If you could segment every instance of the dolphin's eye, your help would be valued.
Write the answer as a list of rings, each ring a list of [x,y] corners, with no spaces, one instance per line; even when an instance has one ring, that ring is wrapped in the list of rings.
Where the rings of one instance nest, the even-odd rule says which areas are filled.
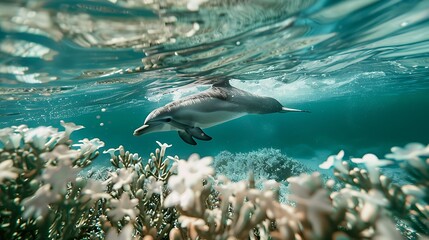
[[[166,118],[165,121],[167,122],[171,122],[171,118]]]

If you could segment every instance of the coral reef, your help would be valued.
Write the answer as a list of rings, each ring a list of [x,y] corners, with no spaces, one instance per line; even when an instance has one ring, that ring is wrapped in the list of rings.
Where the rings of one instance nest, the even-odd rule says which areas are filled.
[[[247,154],[221,153],[214,162],[211,157],[200,158],[196,153],[187,160],[166,156],[166,149],[172,145],[158,143],[159,147],[145,162],[138,154],[126,151],[123,146],[102,152],[109,155],[112,167],[104,169],[91,169],[91,163],[99,154],[98,150],[105,144],[98,139],[84,139],[73,145],[69,134],[83,127],[70,123],[61,122],[64,132],[52,127],[38,127],[33,129],[23,125],[0,130],[0,235],[0,239],[260,239],[400,239],[404,238],[414,239],[428,234],[429,224],[429,146],[413,143],[402,148],[396,147],[383,160],[372,154],[344,161],[344,152],[329,157],[320,167],[333,168],[335,178],[325,182],[319,173],[308,173],[305,167],[284,156],[277,150],[265,149]],[[399,185],[380,173],[379,168],[392,163],[399,164],[408,175],[408,184]],[[281,197],[280,187],[286,178],[288,185],[287,202],[278,201]],[[398,223],[407,224],[408,231],[398,227]],[[243,175],[236,174],[240,169]]]
[[[83,180],[76,177],[81,168],[88,166],[99,154],[97,149],[105,144],[98,139],[83,139],[80,144],[72,145],[77,149],[71,149],[72,143],[69,138],[72,131],[83,128],[72,123],[60,122],[66,130],[60,132],[54,127],[39,127],[32,129],[24,125],[1,129],[0,137],[3,147],[0,152],[0,180],[0,234],[2,239],[45,239],[52,238],[56,239],[82,235],[92,231],[95,226],[93,222],[97,214],[86,204],[81,199],[82,195],[79,190]]]
[[[310,172],[310,169],[303,164],[286,156],[287,155],[282,154],[280,150],[271,148],[265,148],[253,151],[246,153],[238,153],[234,154],[227,151],[224,151],[215,156],[213,164],[215,171],[229,177],[233,181],[239,181],[243,179],[246,179],[249,172],[253,172],[256,179],[273,179],[277,181],[284,181],[289,177],[298,175],[306,172]]]
[[[244,179],[247,179],[250,172],[256,180],[254,185],[258,188],[263,188],[264,180],[274,180],[280,183],[279,185],[280,197],[278,200],[281,202],[285,202],[289,201],[286,197],[288,192],[287,185],[288,185],[287,178],[305,173],[311,172],[311,170],[303,164],[283,154],[279,149],[269,148],[263,148],[258,150],[244,153],[232,153],[224,150],[214,157],[213,166],[216,173],[227,177],[231,182],[238,182]]]
[[[84,171],[99,154],[97,150],[105,144],[98,139],[84,139],[73,145],[69,138],[72,131],[82,128],[71,123],[60,122],[66,129],[61,132],[51,127],[40,127],[32,129],[24,125],[0,130],[0,140],[3,145],[0,156],[0,239],[117,239],[120,234],[123,239],[131,239],[131,236],[151,236],[156,239],[167,237],[172,225],[177,219],[175,208],[163,208],[163,203],[166,193],[165,185],[171,173],[169,159],[164,159],[166,145],[160,144],[161,149],[152,154],[147,164],[143,164],[139,155],[130,153],[121,146],[117,149],[110,149],[103,152],[111,155],[113,170],[107,169],[103,171],[91,169]],[[123,229],[118,235],[117,229]]]

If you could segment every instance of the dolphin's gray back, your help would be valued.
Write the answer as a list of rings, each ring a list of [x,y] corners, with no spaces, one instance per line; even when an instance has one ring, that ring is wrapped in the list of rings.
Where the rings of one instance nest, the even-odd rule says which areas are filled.
[[[260,114],[273,113],[281,111],[282,105],[278,101],[273,98],[260,96],[241,90],[231,86],[232,87],[213,87],[212,90],[222,92],[221,96],[226,96],[224,100],[235,104],[240,107],[241,110],[247,113],[254,114]]]
[[[274,98],[258,96],[231,86],[227,84],[219,86],[215,85],[206,91],[183,99],[172,102],[151,112],[147,118],[149,119],[156,117],[166,117],[175,115],[176,119],[179,116],[191,120],[193,114],[192,111],[202,112],[200,113],[229,112],[234,113],[238,116],[248,114],[261,114],[279,112],[282,110],[282,105]]]

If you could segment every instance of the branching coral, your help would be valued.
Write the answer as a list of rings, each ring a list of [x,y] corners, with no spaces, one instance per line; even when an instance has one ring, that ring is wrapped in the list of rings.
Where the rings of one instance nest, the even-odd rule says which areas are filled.
[[[171,175],[171,161],[178,161],[178,158],[165,158],[165,150],[171,145],[161,144],[145,165],[139,155],[130,153],[121,146],[117,149],[110,149],[106,151],[111,157],[111,162],[114,168],[104,180],[79,177],[78,172],[87,167],[99,154],[97,150],[105,144],[98,139],[84,139],[75,144],[69,139],[71,132],[84,127],[61,121],[61,125],[65,127],[65,132],[60,132],[52,127],[39,127],[32,129],[24,125],[0,130],[2,146],[0,156],[0,239],[69,239],[73,238],[100,239],[109,238],[114,239],[119,236],[146,236],[154,239],[165,238],[178,218],[175,208],[164,208],[163,203],[168,189],[164,186]],[[86,176],[94,176],[93,171]],[[96,178],[104,178],[99,175],[95,174]],[[118,234],[116,228],[123,231]]]
[[[340,173],[335,167],[335,174],[337,178],[348,185],[348,188],[365,193],[375,192],[380,196],[377,198],[385,198],[387,203],[384,208],[388,213],[405,221],[412,227],[419,232],[429,235],[429,157],[429,145],[425,147],[421,144],[413,143],[407,145],[404,149],[397,147],[392,147],[392,152],[384,157],[395,160],[406,172],[411,184],[400,186],[394,183],[387,177],[379,172],[378,166],[383,166],[389,163],[394,163],[391,161],[381,160],[373,154],[368,154],[363,157],[363,161],[358,161],[361,159],[351,159],[355,162],[366,164],[366,170],[362,170],[355,168],[352,170],[346,162],[342,163],[348,174]]]
[[[264,148],[256,151],[252,151],[247,153],[238,153],[234,154],[227,151],[224,151],[220,153],[215,157],[213,166],[217,172],[227,176],[234,181],[239,181],[246,178],[249,172],[253,172],[254,176],[259,179],[273,179],[277,181],[285,181],[288,177],[298,175],[305,172],[309,172],[311,170],[303,164],[286,156],[287,155],[282,154],[280,150],[271,148]]]
[[[69,137],[72,131],[83,127],[61,122],[66,129],[63,133],[52,127],[39,127],[32,129],[24,125],[0,130],[3,147],[0,151],[0,164],[10,168],[0,170],[0,176],[4,176],[0,188],[0,231],[2,239],[65,238],[72,234],[82,232],[81,226],[90,221],[91,212],[76,200],[80,196],[76,176],[81,167],[87,166],[98,154],[97,150],[100,145],[92,147],[90,151],[72,150]]]
[[[99,154],[97,150],[105,144],[98,139],[84,139],[75,144],[69,139],[72,131],[83,128],[72,123],[60,123],[66,128],[63,133],[52,127],[40,127],[33,129],[23,126],[0,129],[0,140],[3,146],[0,150],[0,239],[224,239],[402,239],[395,227],[394,221],[405,221],[419,235],[428,234],[429,218],[429,158],[429,146],[413,143],[402,148],[394,147],[385,157],[392,160],[380,159],[373,154],[351,159],[352,163],[344,160],[345,152],[331,156],[320,166],[326,168],[334,167],[335,180],[324,181],[318,173],[309,174],[305,166],[284,157],[278,150],[267,149],[245,155],[224,153],[214,161],[209,157],[200,158],[196,153],[187,160],[166,156],[166,149],[172,145],[158,143],[159,147],[146,162],[137,154],[126,151],[123,146],[105,151],[113,167],[105,169],[103,173],[93,170],[79,175]],[[378,168],[393,162],[398,163],[408,174],[409,184],[401,186],[379,172]],[[241,177],[229,173],[233,160],[244,163],[240,167],[243,173]],[[281,202],[280,182],[286,180],[288,184],[287,202]],[[232,176],[234,181],[225,176],[221,174]]]
[[[265,239],[270,236],[276,239],[402,239],[401,235],[395,228],[392,218],[401,219],[409,223],[418,234],[427,234],[428,224],[428,209],[427,194],[429,160],[417,157],[415,153],[400,154],[411,157],[401,164],[412,176],[417,177],[413,181],[416,186],[407,185],[401,187],[392,183],[386,176],[380,174],[376,168],[392,162],[381,160],[371,154],[365,156],[361,159],[352,159],[356,163],[366,163],[367,169],[352,168],[344,159],[344,152],[342,151],[337,155],[329,157],[322,167],[334,167],[334,173],[339,181],[329,180],[326,185],[318,173],[300,175],[288,178],[289,186],[289,200],[295,203],[294,205],[283,204],[278,202],[278,188],[271,189],[267,188],[260,190],[255,188],[253,177],[246,181],[232,182],[224,176],[215,178],[208,176],[200,178],[200,182],[207,182],[203,189],[189,194],[185,199],[189,204],[193,204],[194,208],[183,209],[181,202],[176,205],[180,212],[181,229],[187,228],[187,238],[195,239],[199,236],[205,239],[244,239],[261,238]],[[426,154],[426,148],[420,147],[411,148],[420,151],[419,156]],[[227,163],[221,159],[221,167],[225,167]],[[175,234],[175,239],[179,239],[179,235]],[[204,202],[209,204],[201,207]]]
[[[173,208],[164,208],[163,206],[167,192],[166,184],[172,173],[171,169],[170,158],[165,157],[165,153],[166,149],[169,145],[158,143],[161,147],[156,149],[155,153],[151,154],[147,164],[143,164],[142,159],[136,154],[129,153],[121,146],[117,149],[110,149],[106,151],[111,157],[111,163],[117,170],[111,174],[111,177],[104,182],[107,184],[107,191],[112,197],[107,203],[102,212],[107,211],[107,218],[103,216],[103,228],[107,232],[110,226],[120,229],[131,224],[133,228],[134,235],[145,236],[148,238],[157,239],[165,238],[173,227],[177,217],[177,211]],[[114,154],[119,151],[119,155]],[[171,159],[178,160],[176,157]]]

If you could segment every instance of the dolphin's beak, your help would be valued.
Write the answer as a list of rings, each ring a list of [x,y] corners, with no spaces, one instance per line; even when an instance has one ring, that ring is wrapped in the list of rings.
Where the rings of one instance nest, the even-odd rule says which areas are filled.
[[[146,125],[146,124],[136,129],[133,134],[134,136],[138,136],[143,134],[145,133],[145,129],[148,129],[149,127],[149,125]]]

